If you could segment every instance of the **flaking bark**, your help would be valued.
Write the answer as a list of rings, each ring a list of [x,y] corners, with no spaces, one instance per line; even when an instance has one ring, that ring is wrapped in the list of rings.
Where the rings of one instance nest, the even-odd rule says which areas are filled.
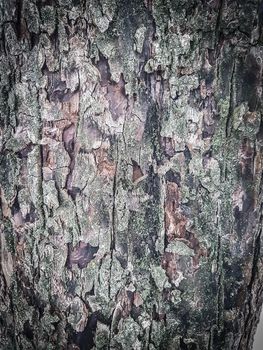
[[[244,350],[251,349],[262,302],[262,199],[263,137],[262,111],[263,3],[257,0],[246,1],[118,0],[2,0],[0,4],[0,129],[0,194],[1,236],[0,307],[0,349],[13,349],[171,349]]]

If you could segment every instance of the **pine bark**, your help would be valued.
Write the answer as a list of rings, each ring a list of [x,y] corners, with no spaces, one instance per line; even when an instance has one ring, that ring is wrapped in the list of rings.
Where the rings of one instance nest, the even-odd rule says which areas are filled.
[[[262,302],[263,277],[262,242],[262,194],[263,138],[262,109],[263,1],[223,0],[200,1],[193,0],[4,0],[0,2],[0,148],[0,212],[1,224],[0,319],[0,349],[11,349],[118,349],[251,350]]]

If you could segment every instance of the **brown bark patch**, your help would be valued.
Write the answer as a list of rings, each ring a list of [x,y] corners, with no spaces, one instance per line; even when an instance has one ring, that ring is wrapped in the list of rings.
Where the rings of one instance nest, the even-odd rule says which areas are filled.
[[[76,93],[71,93],[66,100],[63,101],[62,106],[63,113],[66,118],[67,119],[72,122],[75,123],[76,123],[78,119],[79,109],[79,92],[74,92]]]
[[[200,242],[197,238],[195,233],[186,230],[187,218],[183,213],[180,204],[180,191],[179,187],[180,179],[179,173],[173,176],[173,182],[166,181],[166,188],[165,211],[165,230],[167,238],[168,243],[178,239],[187,245],[189,248],[194,250],[195,256],[192,257],[193,267],[194,269],[198,267],[199,263],[200,257],[207,257],[208,255],[207,249],[201,246]],[[170,262],[165,269],[172,269],[169,267],[172,263]],[[175,273],[170,272],[166,272],[168,276]],[[167,260],[172,260],[169,255],[170,258]]]
[[[170,158],[174,156],[176,152],[175,151],[175,144],[174,140],[170,137],[162,137],[161,140],[161,146],[165,156],[168,158]]]
[[[169,180],[166,184],[166,188],[165,211],[165,228],[166,234],[168,238],[168,241],[170,241],[177,237],[184,237],[185,232],[185,228],[187,220],[186,218],[180,211],[179,205],[180,199],[179,186],[174,182],[169,182]]]
[[[135,292],[134,295],[133,303],[135,307],[138,307],[142,305],[143,304],[143,300],[139,293],[137,292]]]
[[[102,146],[101,147],[93,151],[95,156],[95,159],[97,164],[98,172],[100,176],[112,179],[114,178],[116,170],[116,165],[113,161],[109,159],[109,155],[108,154],[107,149]]]
[[[141,168],[137,162],[132,159],[133,170],[132,181],[135,182],[143,176],[143,172],[142,172]]]
[[[241,147],[240,148],[239,155],[240,159],[239,162],[242,176],[245,178],[246,178],[252,174],[253,172],[253,162],[254,148],[252,142],[248,139],[245,138],[242,143]]]
[[[128,317],[131,311],[133,302],[134,300],[134,293],[130,291],[122,289],[118,294],[117,297],[117,302],[119,305],[121,309],[121,313],[123,318],[124,318]]]
[[[170,281],[175,281],[178,277],[179,276],[177,270],[176,257],[174,253],[169,252],[165,252],[162,258],[161,264],[162,268],[166,271],[166,275],[167,275]]]
[[[68,256],[66,265],[70,270],[73,264],[77,264],[80,269],[85,268],[88,264],[90,261],[94,259],[99,247],[94,247],[87,243],[80,241],[79,244],[72,249],[71,245],[69,243],[68,246]]]
[[[72,147],[73,147],[74,140],[75,136],[75,125],[73,124],[69,125],[71,126],[66,127],[63,131],[62,139],[65,145],[65,148],[67,151],[69,153],[73,151]]]
[[[114,121],[118,120],[120,118],[124,118],[128,105],[128,101],[125,92],[125,84],[122,74],[118,83],[112,82],[108,85],[107,91],[107,95],[106,97],[109,102],[109,107],[112,117]]]

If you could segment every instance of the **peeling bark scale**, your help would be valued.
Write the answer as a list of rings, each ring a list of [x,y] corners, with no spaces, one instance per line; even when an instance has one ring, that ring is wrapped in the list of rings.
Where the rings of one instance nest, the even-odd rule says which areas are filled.
[[[262,118],[263,1],[256,0],[1,0],[0,5],[0,196],[1,258],[0,283],[0,349],[49,349],[94,349],[251,350],[263,298],[262,209],[263,130]]]

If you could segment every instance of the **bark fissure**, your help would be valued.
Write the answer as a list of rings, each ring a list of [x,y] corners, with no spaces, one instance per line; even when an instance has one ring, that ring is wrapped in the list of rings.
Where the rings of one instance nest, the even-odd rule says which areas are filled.
[[[109,279],[108,292],[109,298],[111,295],[111,278],[112,268],[113,256],[115,249],[116,229],[116,207],[115,202],[116,204],[117,187],[118,169],[118,144],[117,147],[117,156],[116,154],[117,159],[113,181],[112,196],[113,199],[112,204],[112,216],[111,233],[110,252],[110,259],[111,259],[109,271]]]
[[[230,81],[229,83],[230,87],[229,100],[229,107],[226,119],[226,124],[225,131],[226,139],[230,137],[231,136],[232,124],[231,120],[233,115],[234,107],[234,84],[235,70],[236,64],[234,59],[233,67],[231,73]]]

